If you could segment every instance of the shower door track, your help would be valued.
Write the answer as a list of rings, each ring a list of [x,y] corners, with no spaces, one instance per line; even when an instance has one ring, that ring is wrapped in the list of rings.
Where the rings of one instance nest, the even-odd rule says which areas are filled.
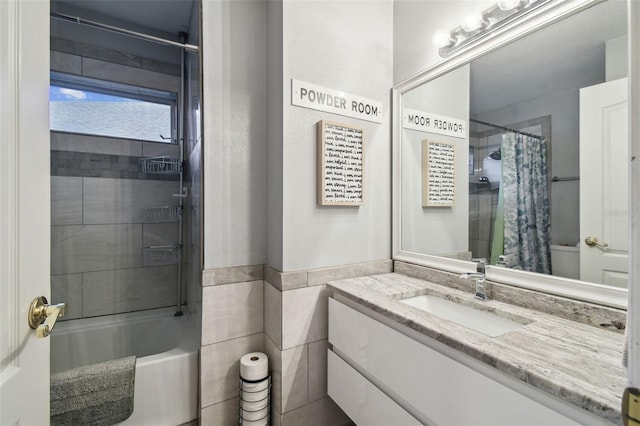
[[[199,53],[199,47],[191,44],[178,42],[138,32],[89,20],[79,17],[53,12],[49,13],[52,18],[98,28],[129,36],[138,38],[160,44],[168,45],[182,48],[192,53]]]

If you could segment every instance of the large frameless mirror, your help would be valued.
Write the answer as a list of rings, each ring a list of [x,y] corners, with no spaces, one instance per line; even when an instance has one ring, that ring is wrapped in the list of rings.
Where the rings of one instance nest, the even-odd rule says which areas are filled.
[[[628,269],[627,67],[627,6],[625,1],[610,0],[603,2],[582,2],[579,8],[539,20],[537,30],[482,45],[485,52],[477,53],[475,47],[396,87],[394,186],[397,218],[394,227],[394,258],[442,268],[456,272],[472,270],[471,258],[486,258],[489,264],[487,278],[620,307],[625,306]]]

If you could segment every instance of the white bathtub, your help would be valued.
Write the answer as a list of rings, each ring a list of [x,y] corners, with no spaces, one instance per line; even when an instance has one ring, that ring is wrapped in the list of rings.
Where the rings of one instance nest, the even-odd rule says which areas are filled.
[[[120,425],[160,425],[175,426],[197,419],[198,360],[198,331],[186,316],[174,317],[174,308],[156,310],[61,322],[57,323],[51,336],[51,372],[54,373],[77,367],[133,355],[137,357],[136,361],[134,413]]]

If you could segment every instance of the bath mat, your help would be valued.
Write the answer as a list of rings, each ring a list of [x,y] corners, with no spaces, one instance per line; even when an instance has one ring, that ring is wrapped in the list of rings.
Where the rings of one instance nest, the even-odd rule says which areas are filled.
[[[133,411],[135,367],[135,356],[81,367],[51,375],[50,396],[51,405],[50,414],[51,425],[77,425],[108,426],[124,420],[130,416]]]

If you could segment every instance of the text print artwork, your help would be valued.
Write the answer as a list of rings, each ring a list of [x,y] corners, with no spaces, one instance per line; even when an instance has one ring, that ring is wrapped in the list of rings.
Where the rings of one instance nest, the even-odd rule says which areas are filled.
[[[422,189],[422,202],[423,206],[453,206],[455,202],[455,145],[448,143],[443,143],[424,140],[422,148],[422,178],[423,182]]]
[[[364,130],[323,120],[318,123],[318,168],[318,205],[363,205],[363,140]]]

